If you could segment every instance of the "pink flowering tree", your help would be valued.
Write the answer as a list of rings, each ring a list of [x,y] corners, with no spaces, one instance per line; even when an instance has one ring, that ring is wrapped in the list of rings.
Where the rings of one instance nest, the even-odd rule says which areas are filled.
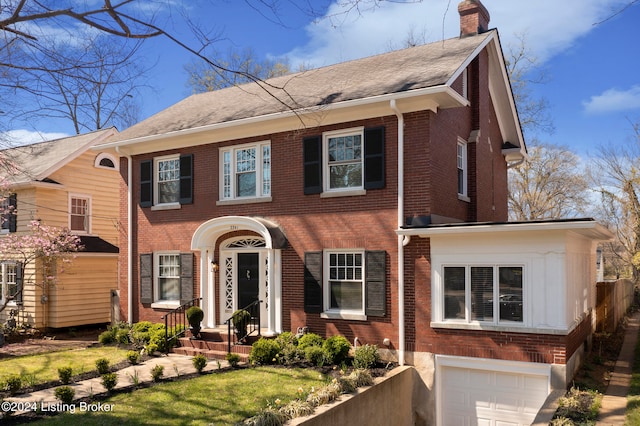
[[[16,279],[17,288],[16,293],[10,297],[6,297],[4,302],[0,307],[0,313],[4,310],[10,301],[20,297],[26,285],[32,285],[43,288],[46,292],[51,285],[55,285],[58,267],[63,270],[65,263],[70,262],[78,251],[83,250],[78,236],[71,234],[69,229],[47,226],[35,220],[30,223],[28,232],[24,233],[20,232],[12,233],[0,237],[0,253],[5,260],[11,260],[17,262],[19,266]],[[43,268],[25,268],[25,265],[32,265],[40,261]],[[31,271],[29,276],[25,276],[25,270]]]

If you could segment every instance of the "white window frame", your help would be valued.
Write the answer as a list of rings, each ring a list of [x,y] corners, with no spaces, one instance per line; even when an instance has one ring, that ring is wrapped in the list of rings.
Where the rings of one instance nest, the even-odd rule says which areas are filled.
[[[5,261],[0,263],[0,275],[1,273],[0,282],[0,302],[4,304],[7,300],[9,294],[8,290],[8,286],[11,284],[17,286],[17,271],[18,263],[9,261]],[[9,275],[9,267],[13,267],[13,282],[8,281]],[[8,302],[8,306],[16,306],[15,300],[13,300]]]
[[[352,128],[326,132],[322,134],[323,140],[323,145],[322,149],[323,155],[323,193],[328,194],[348,195],[357,194],[364,192],[365,170],[364,171],[365,149],[365,144],[364,127],[356,127]],[[348,136],[356,136],[360,136],[361,152],[359,161],[361,168],[361,178],[360,185],[342,188],[331,188],[331,166],[329,160],[329,142],[332,138]],[[354,164],[357,161],[347,161]]]
[[[468,68],[465,68],[462,73],[462,96],[466,99],[468,99]]]
[[[526,268],[524,264],[514,263],[487,263],[457,264],[450,263],[441,265],[440,271],[439,288],[439,307],[436,311],[437,323],[443,323],[466,324],[488,324],[497,326],[522,327],[526,325],[526,300],[527,296],[526,285]],[[520,268],[522,272],[522,321],[500,320],[500,295],[499,268]],[[493,287],[492,291],[493,295],[493,319],[488,321],[471,320],[471,305],[472,301],[471,286],[471,269],[476,267],[489,267],[493,269]],[[465,289],[464,318],[455,319],[453,318],[445,318],[445,268],[465,268]]]
[[[94,167],[103,169],[119,171],[119,161],[117,161],[116,157],[108,153],[100,153],[96,158],[94,163]],[[111,161],[114,165],[114,167],[112,167],[104,166],[100,164],[103,159],[107,159]]]
[[[180,270],[181,266],[180,261],[180,251],[164,251],[162,252],[154,252],[153,267],[154,268],[153,275],[153,291],[154,301],[152,304],[152,308],[168,308],[180,306],[180,296],[176,299],[161,299],[160,294],[160,279],[166,277],[160,275],[161,270],[160,259],[164,256],[175,256],[177,259],[178,274],[174,276],[165,276],[168,278],[176,278],[178,281],[178,292],[180,292]]]
[[[10,215],[16,213],[4,212],[9,209],[10,205],[10,200],[9,196],[4,195],[0,201],[0,218],[1,222],[0,229],[0,234],[10,234]]]
[[[456,173],[457,178],[456,182],[457,184],[458,198],[469,202],[468,193],[468,143],[463,139],[458,137],[457,146],[457,153],[456,157],[457,163]],[[459,182],[461,178],[463,182]]]
[[[153,160],[153,206],[180,206],[180,194],[179,190],[180,180],[180,154],[174,154],[174,155],[155,157]],[[178,166],[177,170],[178,176],[177,174],[178,190],[177,198],[175,201],[165,202],[159,202],[159,194],[160,176],[159,163],[168,161],[177,161]]]
[[[324,317],[339,317],[345,319],[351,319],[355,320],[366,319],[365,312],[366,282],[365,278],[366,268],[365,262],[366,258],[364,249],[332,249],[323,251],[323,295]],[[356,282],[360,281],[362,296],[360,309],[347,309],[331,308],[331,294],[330,281]],[[360,280],[355,279],[331,280],[331,255],[342,255],[340,254],[361,255],[360,275]]]
[[[271,141],[267,140],[254,143],[231,146],[219,149],[219,199],[218,204],[222,204],[230,202],[256,202],[271,201],[272,188],[271,170],[272,172],[272,160]],[[237,196],[237,184],[236,180],[238,173],[237,153],[241,150],[255,149],[256,154],[255,163],[255,169],[251,172],[255,173],[256,181],[256,191],[255,195],[245,196]],[[225,156],[228,156],[229,161],[227,162]],[[265,149],[268,151],[265,155]],[[228,180],[224,179],[228,176]]]
[[[68,222],[68,227],[71,232],[75,234],[90,234],[92,227],[92,198],[90,195],[74,193],[69,193],[68,206],[69,215]],[[86,206],[87,210],[85,214],[85,229],[83,230],[72,229],[72,216],[80,216],[73,214],[73,200],[85,200],[87,205]]]

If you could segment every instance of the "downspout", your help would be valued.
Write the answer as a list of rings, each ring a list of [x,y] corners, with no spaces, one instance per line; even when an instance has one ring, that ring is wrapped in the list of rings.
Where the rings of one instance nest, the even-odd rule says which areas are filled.
[[[129,324],[132,324],[133,312],[133,293],[132,282],[133,278],[132,249],[133,245],[132,238],[132,193],[131,189],[132,171],[132,159],[130,155],[122,154],[118,145],[115,150],[119,155],[124,156],[127,160],[127,320]]]
[[[404,288],[404,237],[398,234],[397,239],[398,265],[398,344],[399,348],[398,353],[398,362],[401,367],[405,364],[405,323]],[[394,112],[398,120],[397,138],[398,150],[398,198],[397,225],[399,230],[403,226],[404,222],[404,118],[397,106],[394,98],[390,102],[390,107]]]

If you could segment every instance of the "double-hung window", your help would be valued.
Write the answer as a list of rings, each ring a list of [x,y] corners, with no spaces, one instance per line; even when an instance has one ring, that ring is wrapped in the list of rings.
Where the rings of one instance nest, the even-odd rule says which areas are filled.
[[[467,145],[464,141],[459,139],[457,143],[457,191],[459,197],[468,197],[468,188],[467,190],[468,182],[468,174],[467,149]]]
[[[194,174],[193,169],[193,154],[157,157],[151,160],[140,161],[140,207],[152,207],[160,209],[180,208],[181,205],[193,203]]]
[[[325,187],[327,191],[337,191],[359,189],[363,189],[364,182],[363,177],[363,169],[364,129],[359,129],[335,132],[328,132],[323,135],[324,139],[325,162],[326,178]]]
[[[15,300],[18,293],[18,264],[11,262],[4,262],[0,264],[1,275],[1,289],[2,293],[0,299],[3,302],[7,300]]]
[[[221,179],[220,194],[221,200],[239,200],[244,199],[267,198],[271,196],[271,151],[270,142],[263,142],[258,144],[237,146],[221,149],[220,155],[221,159]]]
[[[448,321],[502,323],[523,323],[523,266],[481,265],[466,265],[464,266],[444,266],[443,271],[443,320]]]
[[[364,314],[364,256],[363,252],[332,252],[330,251],[325,253],[327,260],[325,264],[328,270],[327,279],[325,307],[327,311],[340,311]]]
[[[176,253],[177,254],[157,254],[157,265],[158,269],[157,274],[157,300],[166,301],[180,300],[180,255]]]
[[[0,216],[1,218],[0,233],[5,233],[16,232],[17,224],[17,210],[16,212],[17,205],[17,199],[16,194],[10,194],[10,195],[2,197],[0,203]]]
[[[179,305],[192,301],[194,297],[194,253],[180,253],[176,251],[162,251],[164,252],[146,253],[140,254],[139,270],[140,274],[139,288],[140,294],[140,302],[144,304],[150,304],[152,308],[165,309],[173,309]]]
[[[155,166],[156,194],[155,204],[165,204],[178,203],[180,196],[180,161],[178,156],[170,158],[161,158],[155,159]]]
[[[79,233],[90,233],[90,209],[91,201],[90,197],[86,196],[70,195],[69,200],[69,228],[72,232]]]

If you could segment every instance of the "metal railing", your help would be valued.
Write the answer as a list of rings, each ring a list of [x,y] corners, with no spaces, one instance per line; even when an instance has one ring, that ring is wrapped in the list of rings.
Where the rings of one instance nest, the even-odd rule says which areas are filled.
[[[233,344],[238,344],[246,342],[247,338],[257,331],[256,336],[260,336],[260,304],[263,301],[257,300],[247,306],[236,311],[226,322],[228,330],[228,353],[231,353],[232,342],[236,342]],[[235,330],[233,334],[231,329]]]
[[[200,302],[203,298],[196,298],[186,303],[185,303],[171,311],[162,317],[165,323],[165,352],[168,353],[171,347],[170,342],[186,333],[188,326],[188,322],[186,316],[186,311],[193,306],[200,306]],[[181,325],[184,327],[177,327]]]

